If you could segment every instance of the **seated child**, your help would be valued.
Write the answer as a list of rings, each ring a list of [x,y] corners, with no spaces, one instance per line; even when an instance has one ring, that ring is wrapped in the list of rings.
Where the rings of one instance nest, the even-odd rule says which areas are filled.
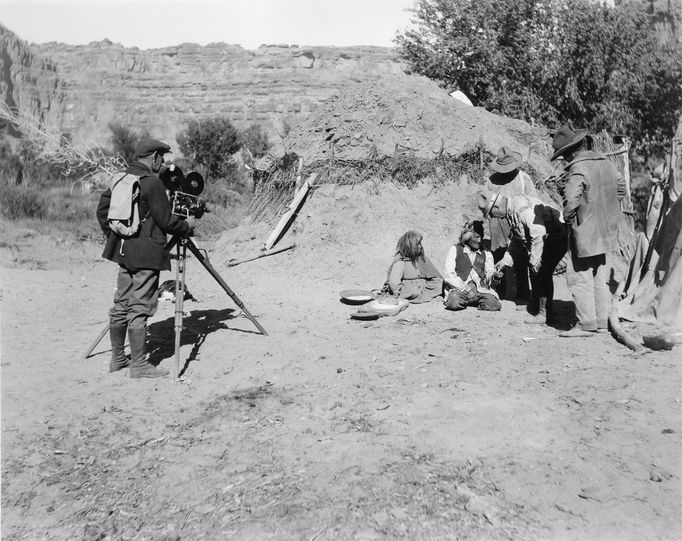
[[[388,270],[387,279],[382,291],[387,292],[392,296],[406,299],[413,303],[421,303],[428,302],[442,293],[442,277],[432,263],[425,257],[422,242],[423,237],[419,232],[411,230],[402,235],[398,241],[395,256]]]
[[[497,294],[491,287],[491,281],[498,279],[501,275],[495,271],[492,254],[481,247],[483,232],[483,223],[479,221],[474,221],[466,224],[460,236],[459,242],[451,247],[447,255],[444,267],[444,300],[445,308],[449,310],[462,310],[469,306],[476,306],[479,310],[492,311],[498,311],[502,308]]]

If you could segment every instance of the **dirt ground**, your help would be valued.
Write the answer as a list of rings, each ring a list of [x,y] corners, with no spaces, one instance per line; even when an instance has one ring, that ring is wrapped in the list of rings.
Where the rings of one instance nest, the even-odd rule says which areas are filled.
[[[187,302],[182,343],[183,381],[129,379],[125,371],[109,375],[107,338],[85,361],[82,356],[105,323],[115,284],[115,265],[100,258],[101,245],[41,236],[4,225],[2,233],[2,538],[10,540],[59,539],[176,539],[300,540],[461,539],[682,540],[681,349],[635,356],[607,334],[584,339],[561,339],[556,328],[531,328],[509,300],[500,313],[446,312],[439,302],[410,306],[399,315],[368,322],[350,320],[351,307],[338,302],[340,289],[380,287],[399,234],[412,227],[424,231],[426,252],[438,267],[468,210],[473,187],[462,185],[438,191],[367,185],[353,187],[326,186],[316,190],[293,229],[279,244],[297,243],[297,249],[229,268],[227,260],[256,254],[269,231],[267,224],[243,224],[206,249],[215,268],[271,335],[262,336],[196,260],[188,260],[187,286],[198,302]],[[154,358],[172,367],[174,304],[162,301],[149,329]],[[558,306],[565,324],[571,320],[570,299],[562,276],[556,278]]]

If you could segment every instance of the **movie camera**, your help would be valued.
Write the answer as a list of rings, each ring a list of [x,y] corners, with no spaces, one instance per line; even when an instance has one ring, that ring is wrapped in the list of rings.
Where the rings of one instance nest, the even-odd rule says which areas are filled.
[[[180,167],[174,164],[171,164],[160,172],[159,176],[171,193],[172,214],[186,218],[192,216],[198,219],[202,217],[204,213],[210,212],[204,199],[198,197],[202,192],[204,188],[204,180],[201,174],[195,171],[190,172],[185,175]]]

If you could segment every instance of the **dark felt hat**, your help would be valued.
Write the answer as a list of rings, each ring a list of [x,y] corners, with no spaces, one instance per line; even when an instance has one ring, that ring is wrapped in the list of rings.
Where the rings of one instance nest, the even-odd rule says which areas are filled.
[[[582,129],[574,131],[568,126],[562,126],[555,134],[553,138],[552,145],[555,151],[551,158],[552,161],[563,155],[583,140],[587,134],[587,130]]]
[[[491,163],[490,168],[497,173],[508,173],[519,168],[521,164],[522,158],[521,154],[518,152],[512,151],[509,147],[503,146],[498,151],[495,160]]]
[[[150,155],[156,152],[162,154],[170,152],[171,148],[170,146],[160,141],[152,139],[143,139],[136,145],[135,149],[135,153],[136,157],[145,157]]]

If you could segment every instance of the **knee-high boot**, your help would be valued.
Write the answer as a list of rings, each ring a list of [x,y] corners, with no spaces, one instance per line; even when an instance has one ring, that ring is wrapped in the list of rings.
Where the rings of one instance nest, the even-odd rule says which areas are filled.
[[[128,334],[131,350],[132,360],[130,370],[130,378],[149,378],[162,377],[169,374],[168,370],[158,368],[147,362],[145,349],[146,339],[146,328],[128,328]]]
[[[109,372],[115,372],[124,369],[130,365],[130,357],[126,356],[124,349],[127,326],[123,325],[110,325],[109,329],[109,333],[112,350],[112,356],[109,365]]]

